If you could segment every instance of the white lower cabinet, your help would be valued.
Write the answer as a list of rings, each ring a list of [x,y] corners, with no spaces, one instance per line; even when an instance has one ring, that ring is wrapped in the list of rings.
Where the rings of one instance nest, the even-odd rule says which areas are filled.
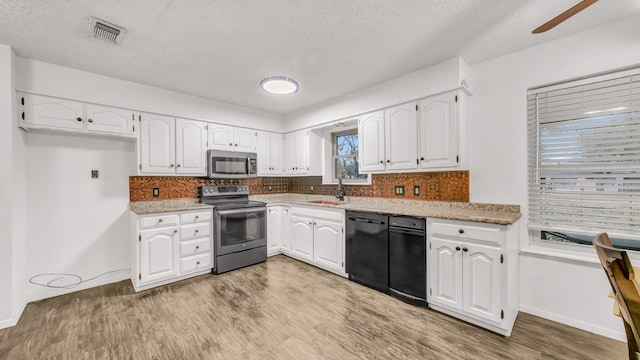
[[[287,206],[269,206],[267,210],[267,255],[270,256],[282,253],[289,254],[288,231],[288,214],[289,210]]]
[[[428,302],[430,307],[499,333],[509,336],[519,310],[517,248],[518,242],[516,225],[507,226],[450,220],[428,219],[428,288]]]
[[[139,291],[198,275],[209,273],[213,267],[212,214],[212,210],[200,210],[169,213],[138,215],[132,212],[131,221],[132,237],[131,262],[132,266],[131,279],[136,291]]]
[[[290,216],[291,226],[290,225],[291,242],[291,255],[301,260],[304,260],[312,263],[314,259],[313,249],[314,251],[314,220],[310,217],[295,215]]]
[[[289,256],[346,277],[344,269],[345,237],[344,230],[344,210],[323,208],[310,206],[284,206],[279,205],[268,207],[267,233],[268,255],[284,254]]]

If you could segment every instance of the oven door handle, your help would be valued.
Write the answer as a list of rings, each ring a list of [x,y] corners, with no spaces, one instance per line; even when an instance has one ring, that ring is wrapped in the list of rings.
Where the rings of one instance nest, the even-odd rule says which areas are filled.
[[[265,211],[266,213],[266,207],[254,207],[252,208],[233,209],[227,210],[218,210],[217,213],[219,216],[245,213],[260,212]]]

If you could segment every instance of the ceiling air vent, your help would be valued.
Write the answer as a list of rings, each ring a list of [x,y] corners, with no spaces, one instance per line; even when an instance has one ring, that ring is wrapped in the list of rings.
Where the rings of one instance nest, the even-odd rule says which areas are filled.
[[[91,28],[94,38],[107,42],[114,44],[120,44],[123,40],[127,30],[121,27],[97,18],[91,16]]]

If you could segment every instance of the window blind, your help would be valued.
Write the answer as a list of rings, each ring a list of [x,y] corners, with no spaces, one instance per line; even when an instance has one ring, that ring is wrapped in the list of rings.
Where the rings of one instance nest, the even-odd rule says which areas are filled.
[[[610,75],[605,80],[581,81],[579,85],[571,84],[533,91],[528,94],[528,115],[529,228],[539,230],[549,230],[563,232],[589,233],[606,232],[610,235],[640,240],[640,68],[620,76]]]

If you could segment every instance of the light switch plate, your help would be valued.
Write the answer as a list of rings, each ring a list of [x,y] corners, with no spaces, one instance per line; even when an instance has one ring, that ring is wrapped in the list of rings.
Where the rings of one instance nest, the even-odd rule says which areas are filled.
[[[159,195],[159,188],[153,188],[153,195],[154,197],[158,197]]]
[[[414,188],[413,192],[414,196],[419,196],[420,194],[420,186],[414,185]]]

